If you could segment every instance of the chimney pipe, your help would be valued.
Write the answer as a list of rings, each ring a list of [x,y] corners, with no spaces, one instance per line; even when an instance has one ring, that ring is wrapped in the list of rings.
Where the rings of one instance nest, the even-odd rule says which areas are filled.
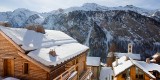
[[[118,66],[118,57],[116,57],[116,65],[114,66]]]
[[[49,52],[49,54],[53,56],[53,57],[57,56],[56,52],[54,51],[56,50],[51,49]]]

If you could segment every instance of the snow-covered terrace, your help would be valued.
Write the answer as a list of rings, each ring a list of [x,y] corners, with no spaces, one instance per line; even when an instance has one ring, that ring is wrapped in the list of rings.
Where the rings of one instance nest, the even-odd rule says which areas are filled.
[[[24,50],[26,51],[30,51],[27,55],[39,62],[40,62],[47,66],[54,65],[58,64],[67,60],[89,49],[87,48],[89,47],[80,44],[74,39],[66,34],[60,31],[52,30],[45,30],[46,33],[44,34],[36,32],[32,30],[28,30],[23,28],[9,28],[1,26],[0,25],[0,30],[11,39]],[[53,56],[49,54],[50,50],[55,50],[57,56]]]

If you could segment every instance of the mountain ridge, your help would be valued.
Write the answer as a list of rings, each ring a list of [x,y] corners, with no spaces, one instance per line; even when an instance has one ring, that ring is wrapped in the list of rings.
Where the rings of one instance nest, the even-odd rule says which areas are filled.
[[[127,52],[127,49],[128,43],[133,43],[134,45],[133,53],[141,53],[142,60],[143,59],[147,58],[145,57],[149,57],[152,55],[156,52],[160,52],[160,38],[159,40],[160,34],[160,13],[158,10],[150,11],[130,5],[128,5],[124,7],[117,7],[119,8],[114,7],[110,8],[93,3],[95,4],[93,4],[87,3],[80,7],[73,7],[69,9],[59,9],[51,12],[45,13],[40,13],[21,9],[13,11],[14,12],[0,12],[0,21],[7,21],[11,23],[13,27],[24,27],[29,24],[40,24],[44,26],[44,28],[49,29],[59,30],[64,32],[71,36],[81,43],[82,43],[90,47],[90,56],[97,56],[101,57],[104,62],[109,51],[110,52]],[[114,45],[114,49],[112,49],[113,47]]]

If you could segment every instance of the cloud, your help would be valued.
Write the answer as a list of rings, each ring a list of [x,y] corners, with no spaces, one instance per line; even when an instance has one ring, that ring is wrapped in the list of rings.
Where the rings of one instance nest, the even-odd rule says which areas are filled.
[[[118,6],[133,5],[135,6],[144,8],[149,9],[155,9],[160,8],[160,0],[0,0],[0,12],[5,11],[12,10],[12,11],[18,8],[25,8],[29,9],[33,11],[44,12],[46,12],[58,9],[59,8],[67,8],[75,6],[81,6],[85,3],[95,3],[106,6],[111,7]]]

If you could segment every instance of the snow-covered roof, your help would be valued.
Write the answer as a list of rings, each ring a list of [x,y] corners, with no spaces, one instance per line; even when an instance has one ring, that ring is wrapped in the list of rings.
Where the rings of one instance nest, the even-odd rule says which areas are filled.
[[[141,60],[140,54],[128,53],[115,53],[115,56],[119,58],[123,56],[127,56],[135,60]]]
[[[87,50],[89,48],[85,46],[78,43],[71,43],[69,44],[64,44],[60,46],[55,46],[48,48],[43,48],[32,51],[27,54],[27,55],[36,60],[46,65],[46,66],[60,64],[60,63],[65,61],[73,57],[74,57],[79,54]],[[57,56],[53,56],[50,54],[49,53],[50,49],[51,51],[52,49],[55,50]]]
[[[113,75],[113,71],[111,67],[102,67],[100,72],[100,76],[99,79],[102,80],[106,80],[106,78]]]
[[[87,63],[86,61],[87,65],[92,66],[99,66],[100,64],[100,57],[87,57]]]
[[[144,66],[142,66],[136,61],[130,58],[130,59],[134,65],[141,69],[143,71],[151,77],[153,78],[157,78],[149,72]]]
[[[127,59],[127,57],[126,56],[122,56],[122,57],[118,59],[118,65],[121,64],[123,64]],[[114,66],[116,66],[116,61],[115,61],[111,64]]]
[[[159,72],[160,74],[160,65],[153,63],[147,63],[143,61],[137,61],[137,63],[138,63],[142,66],[146,68],[144,69],[147,69],[149,71],[154,71],[155,70]]]
[[[76,40],[64,33],[60,31],[52,30],[45,30],[46,33],[44,34],[22,28],[9,28],[0,26],[0,30],[4,33],[18,45],[23,49],[26,51],[30,51],[27,55],[33,59],[47,66],[54,65],[54,66],[61,63],[62,62],[67,61],[67,60],[72,58],[82,53],[83,52],[88,50],[88,47],[78,43]],[[56,54],[56,56],[54,56],[48,53],[52,50],[55,50]]]
[[[133,66],[133,63],[129,60],[126,61],[122,63],[117,66],[114,66],[114,72],[115,76],[119,75],[119,74],[132,66]]]
[[[9,28],[1,26],[0,25],[0,30],[2,31],[16,43],[16,44],[21,45],[21,48],[27,51],[28,50],[32,50],[40,48],[45,48],[53,46],[55,46],[68,43],[73,43],[78,41],[75,40],[71,37],[64,33],[60,31],[52,30],[45,30],[46,33],[45,34],[34,32],[36,31],[30,30],[19,28]]]
[[[142,66],[138,61],[131,59],[133,58],[128,57],[128,60],[126,60],[127,56],[126,59],[124,55],[123,58],[122,56],[119,60],[118,58],[118,64],[116,67],[116,61],[115,61],[112,63],[114,72],[114,75],[117,76],[118,75],[127,69],[128,69],[132,66],[134,65],[141,69],[143,71],[151,77],[154,78],[156,77],[150,73],[149,70],[147,70],[145,66]],[[152,68],[154,67],[153,65]],[[159,69],[158,67],[157,69]]]

